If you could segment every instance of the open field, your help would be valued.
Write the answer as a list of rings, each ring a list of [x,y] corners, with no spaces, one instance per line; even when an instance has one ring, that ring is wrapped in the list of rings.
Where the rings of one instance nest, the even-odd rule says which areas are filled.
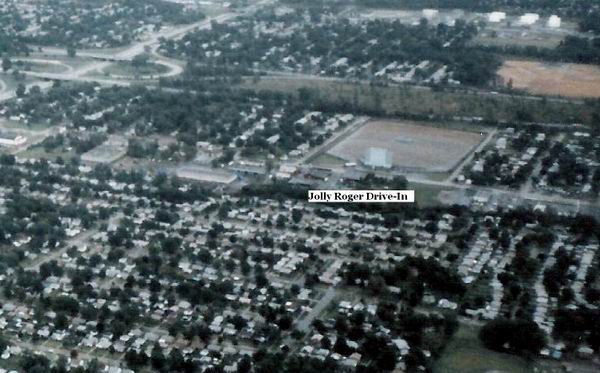
[[[199,6],[199,9],[201,12],[209,17],[212,17],[220,15],[228,12],[230,8],[224,7],[218,3],[214,3],[212,4],[208,4]]]
[[[166,66],[150,62],[142,66],[136,67],[132,63],[128,62],[117,62],[110,65],[103,69],[103,73],[113,76],[113,75],[120,76],[130,76],[132,77],[142,75],[146,75],[161,74],[166,72],[169,70]]]
[[[504,80],[506,84],[512,80],[513,88],[523,89],[536,94],[557,95],[569,97],[600,97],[600,67],[590,65],[563,63],[546,63],[534,61],[525,61],[507,60],[499,70],[499,74]]]
[[[385,8],[358,7],[357,9],[350,10],[346,13],[351,19],[362,20],[376,20],[380,19],[387,20],[396,20],[406,24],[417,25],[424,16],[422,10],[395,9]],[[463,20],[467,22],[471,22],[483,18],[481,13],[467,12],[458,9],[450,10],[442,9],[434,16],[427,20],[433,24],[445,23],[443,24],[452,24],[457,20]]]
[[[561,27],[557,29],[546,27],[545,23],[541,22],[531,26],[520,26],[509,21],[498,23],[490,23],[477,35],[473,41],[476,44],[492,46],[507,46],[509,45],[525,47],[530,46],[542,48],[555,48],[568,36],[579,36],[583,38],[584,34],[579,33],[577,23],[562,20]]]
[[[73,158],[76,154],[73,150],[69,151],[55,150],[48,152],[46,152],[42,146],[34,146],[26,149],[16,154],[19,158],[39,159],[48,159],[53,160],[60,157],[66,160]]]
[[[15,60],[19,60],[47,65],[52,64],[62,68],[63,71],[67,70],[70,71],[92,63],[97,61],[88,57],[78,55],[74,57],[70,57],[66,55],[58,54],[51,54],[38,51],[34,51],[28,58],[18,58]],[[51,66],[46,66],[44,72],[50,72]]]
[[[529,373],[533,371],[532,364],[519,357],[512,355],[500,353],[486,349],[480,342],[477,337],[478,329],[472,326],[461,325],[451,341],[444,351],[442,355],[435,365],[434,372],[439,373],[487,373],[491,372],[504,373]]]
[[[550,35],[530,33],[526,33],[515,35],[507,33],[498,33],[488,30],[489,31],[479,34],[472,42],[479,45],[504,47],[505,46],[517,46],[526,47],[531,46],[541,48],[556,48],[565,37],[561,35]]]
[[[372,86],[361,83],[349,83],[313,78],[301,79],[278,76],[271,78],[264,77],[257,82],[247,78],[240,87],[260,91],[266,90],[290,93],[297,93],[299,88],[313,91],[324,104],[342,104],[368,111],[381,109],[388,115],[406,114],[426,116],[428,115],[481,117],[487,120],[519,121],[523,120],[547,123],[591,123],[594,109],[592,104],[562,100],[554,100],[541,97],[526,97],[484,93],[478,91],[458,92],[434,90],[427,87],[404,86]]]
[[[320,167],[340,167],[344,166],[345,162],[343,159],[339,158],[327,153],[322,153],[316,157],[311,163],[312,165]]]
[[[11,73],[0,72],[0,81],[1,79],[0,87],[0,91],[13,91],[17,88],[20,83],[22,83],[26,85],[34,81],[32,78],[26,76],[20,75],[21,78],[16,79],[14,75]]]
[[[392,162],[393,166],[405,169],[423,171],[448,171],[481,141],[482,137],[479,133],[446,129],[420,125],[407,121],[372,121],[329,150],[329,154],[343,159],[349,162],[359,162],[370,147],[384,148],[392,152]]]

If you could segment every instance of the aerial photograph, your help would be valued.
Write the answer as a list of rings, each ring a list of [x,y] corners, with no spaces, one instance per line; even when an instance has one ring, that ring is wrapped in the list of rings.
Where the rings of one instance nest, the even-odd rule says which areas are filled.
[[[0,0],[0,373],[520,373],[600,373],[600,0]]]

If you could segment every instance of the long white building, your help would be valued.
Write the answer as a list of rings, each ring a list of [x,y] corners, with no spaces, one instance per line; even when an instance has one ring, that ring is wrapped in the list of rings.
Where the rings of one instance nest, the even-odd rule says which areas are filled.
[[[536,23],[539,19],[540,18],[539,14],[535,13],[524,13],[519,19],[519,23],[523,25],[532,25]]]
[[[8,146],[6,147],[18,146],[24,144],[27,140],[27,138],[21,135],[15,133],[9,132],[0,132],[0,146]]]

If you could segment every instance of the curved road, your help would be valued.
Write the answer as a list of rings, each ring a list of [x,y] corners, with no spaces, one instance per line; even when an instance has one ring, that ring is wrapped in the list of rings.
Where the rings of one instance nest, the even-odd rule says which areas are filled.
[[[19,62],[18,61],[35,63],[51,65],[64,67],[66,71],[63,73],[68,73],[73,71],[74,69],[73,67],[58,60],[49,59],[41,58],[15,58],[11,61],[15,62]]]
[[[181,37],[191,31],[199,29],[210,29],[212,22],[225,22],[237,17],[242,13],[230,12],[206,19],[192,24],[168,28],[157,32],[146,39],[112,55],[107,54],[100,51],[96,52],[82,51],[77,55],[98,60],[64,73],[54,73],[24,72],[29,76],[46,80],[58,80],[88,82],[94,82],[111,85],[130,85],[132,82],[119,79],[89,77],[85,75],[95,71],[101,71],[112,63],[111,61],[130,61],[136,56],[144,52],[149,48],[154,53],[158,47],[161,38],[169,39]],[[169,59],[160,57],[155,62],[169,67],[169,72],[162,74],[157,74],[156,77],[166,77],[178,75],[183,71],[183,67]],[[45,48],[44,51],[49,55],[67,55],[66,49],[52,48]],[[0,92],[0,101],[15,98],[15,92]],[[44,89],[51,86],[52,82],[35,82],[27,86],[37,85]],[[254,11],[259,6],[269,1],[263,1],[245,9],[245,12]]]

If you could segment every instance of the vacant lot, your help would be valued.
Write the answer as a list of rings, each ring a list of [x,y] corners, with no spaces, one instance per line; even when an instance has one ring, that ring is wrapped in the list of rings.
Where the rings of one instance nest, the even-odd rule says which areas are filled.
[[[329,150],[329,154],[343,159],[349,162],[359,162],[369,147],[385,148],[391,152],[394,166],[406,169],[418,171],[441,172],[450,170],[483,139],[479,132],[469,132],[423,125],[407,121],[393,121],[373,121],[368,123],[344,140]]]
[[[521,61],[507,60],[498,72],[507,85],[512,80],[513,87],[519,89],[524,89],[530,92],[539,94],[556,95],[571,97],[600,97],[600,67],[589,65],[561,63],[545,63],[533,61]]]
[[[447,188],[431,185],[414,182],[410,182],[407,188],[415,191],[415,199],[419,207],[426,208],[442,205],[440,195],[443,192],[448,191]]]

